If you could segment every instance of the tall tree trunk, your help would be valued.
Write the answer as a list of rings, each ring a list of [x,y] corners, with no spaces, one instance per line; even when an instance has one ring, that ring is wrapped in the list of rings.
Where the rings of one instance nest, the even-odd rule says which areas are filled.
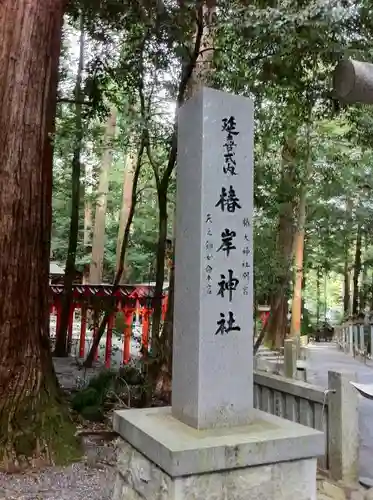
[[[28,459],[44,459],[49,462],[67,457],[77,449],[73,429],[61,401],[49,347],[49,264],[51,221],[52,167],[53,150],[50,138],[54,131],[59,52],[64,5],[62,0],[42,0],[35,2],[24,0],[3,0],[0,4],[0,106],[0,297],[0,468],[10,471],[23,466]]]
[[[327,293],[327,287],[328,273],[325,267],[324,270],[324,322],[326,325],[327,321],[327,312],[328,308]]]
[[[90,283],[99,284],[102,282],[105,239],[106,206],[107,208],[108,180],[109,172],[112,163],[113,147],[112,143],[115,136],[116,126],[116,121],[117,113],[115,108],[113,108],[107,122],[105,134],[105,143],[99,179],[98,195],[96,203],[96,207],[94,225],[92,244],[92,255],[90,269]]]
[[[134,179],[134,171],[136,164],[136,157],[131,151],[127,157],[124,175],[123,184],[122,201],[119,222],[116,255],[116,269],[118,270],[121,264],[120,259],[124,234],[130,211],[132,200],[132,191]],[[124,283],[126,279],[126,266],[124,262],[123,265],[124,271],[121,278],[121,282]]]
[[[344,259],[344,287],[343,304],[344,318],[348,318],[350,314],[350,284],[349,261],[349,254],[348,247],[346,244]]]
[[[354,316],[358,314],[359,302],[359,278],[361,270],[361,257],[362,235],[362,230],[361,225],[359,225],[357,231],[356,244],[354,265],[353,282],[353,305],[352,312]]]
[[[283,164],[282,169],[282,177],[279,189],[279,220],[277,240],[277,256],[276,263],[277,269],[276,282],[271,293],[270,303],[271,313],[269,318],[265,341],[268,346],[278,348],[282,346],[287,332],[288,324],[288,306],[289,284],[291,276],[291,264],[293,256],[294,228],[294,221],[295,189],[294,185],[295,179],[295,167],[296,149],[295,138],[288,138],[283,147],[282,160]]]
[[[321,295],[321,273],[320,266],[317,267],[316,286],[316,323],[318,329],[320,325],[320,315]]]
[[[57,333],[54,354],[57,357],[64,357],[68,356],[70,348],[67,341],[67,333],[71,307],[73,299],[73,291],[72,287],[76,272],[75,266],[79,228],[79,215],[81,188],[80,178],[81,170],[81,155],[83,136],[82,107],[81,103],[83,99],[82,92],[82,75],[84,67],[84,45],[85,41],[83,16],[81,16],[80,37],[80,50],[75,89],[75,137],[72,164],[71,199],[71,209],[69,239],[65,270],[63,294],[61,298],[62,303],[62,307],[59,331]]]
[[[353,203],[351,198],[347,198],[346,203],[346,223],[344,243],[344,288],[343,305],[344,315],[347,319],[351,313],[351,306],[350,273],[350,238],[352,230],[352,217]]]
[[[92,193],[92,166],[87,163],[84,167],[84,219],[83,240],[83,244],[85,248],[89,247],[91,242],[92,218],[92,203],[91,199]]]
[[[360,291],[359,301],[360,307],[360,312],[364,312],[367,305],[368,297],[368,271],[369,267],[366,260],[368,249],[368,234],[366,230],[364,233],[364,249],[361,268],[362,268],[362,273]]]
[[[115,276],[113,283],[112,294],[114,294],[121,281],[121,277],[124,269],[123,263],[125,262],[126,253],[128,246],[130,231],[135,211],[137,200],[137,188],[139,180],[145,146],[145,133],[143,129],[142,133],[137,158],[137,162],[134,171],[130,209],[124,233],[121,250],[120,258],[119,260],[120,264]],[[92,367],[94,356],[109,320],[110,315],[114,312],[115,306],[106,310],[98,328],[97,333],[94,337],[90,350],[84,363],[84,367],[88,368]]]
[[[304,252],[305,227],[306,219],[306,186],[302,186],[299,205],[298,228],[295,237],[295,275],[293,295],[291,317],[290,336],[300,336],[301,332],[302,299],[303,272]]]

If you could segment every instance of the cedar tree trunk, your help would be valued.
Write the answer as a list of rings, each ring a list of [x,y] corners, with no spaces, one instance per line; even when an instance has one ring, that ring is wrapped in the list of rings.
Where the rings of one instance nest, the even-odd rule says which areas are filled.
[[[109,172],[112,164],[113,148],[112,142],[115,136],[117,112],[114,107],[107,121],[105,135],[105,146],[102,158],[95,215],[92,243],[92,256],[90,268],[90,283],[94,284],[98,284],[102,283],[103,268],[105,244],[105,229],[108,191],[109,185]]]
[[[304,246],[305,234],[306,212],[306,187],[302,185],[299,208],[298,226],[295,238],[295,277],[292,304],[290,336],[295,337],[301,335],[302,296],[302,290],[304,273],[303,269],[304,263]]]
[[[31,457],[49,462],[71,457],[70,452],[76,449],[74,431],[60,402],[60,396],[49,347],[49,263],[51,220],[52,171],[52,147],[50,136],[54,129],[59,52],[64,5],[64,0],[2,0],[0,7],[0,186],[0,339],[0,468],[11,471],[28,464]]]
[[[361,270],[361,257],[362,235],[362,229],[359,224],[357,231],[356,245],[355,256],[354,268],[353,279],[353,301],[352,312],[354,316],[358,314],[359,308],[359,278]]]

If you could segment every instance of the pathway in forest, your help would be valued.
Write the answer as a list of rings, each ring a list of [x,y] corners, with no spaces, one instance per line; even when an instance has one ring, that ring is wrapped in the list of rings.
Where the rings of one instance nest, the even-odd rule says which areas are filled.
[[[369,361],[365,364],[338,350],[334,343],[321,343],[319,344],[311,344],[308,349],[307,372],[307,382],[315,384],[326,388],[328,384],[328,370],[342,370],[356,372],[359,383],[373,383],[373,362]],[[360,476],[371,478],[373,481],[373,402],[359,396],[359,420],[360,442]]]

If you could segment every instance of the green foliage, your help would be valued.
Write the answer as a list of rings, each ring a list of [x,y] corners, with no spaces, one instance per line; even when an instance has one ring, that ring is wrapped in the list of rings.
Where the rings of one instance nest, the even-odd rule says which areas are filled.
[[[244,1],[219,2],[213,26],[214,46],[213,85],[218,88],[252,97],[255,105],[255,190],[254,237],[255,293],[257,302],[266,302],[277,289],[279,270],[282,266],[278,253],[279,214],[287,202],[292,204],[292,226],[296,227],[300,191],[306,185],[307,203],[305,254],[306,301],[313,322],[316,314],[316,270],[332,281],[329,299],[331,309],[341,308],[341,292],[346,256],[351,271],[357,227],[362,224],[368,240],[363,257],[368,282],[371,276],[373,206],[370,202],[373,152],[370,136],[373,122],[373,110],[362,105],[339,109],[331,95],[330,76],[337,61],[346,55],[369,61],[372,57],[371,40],[372,20],[369,3],[362,1],[348,2],[288,0],[284,2],[256,0],[249,3]],[[194,3],[98,1],[76,0],[70,3],[62,55],[60,95],[71,97],[74,79],[73,64],[79,16],[84,15],[87,50],[84,80],[85,98],[91,105],[86,107],[83,162],[85,168],[81,223],[77,263],[81,268],[90,262],[90,246],[83,246],[83,202],[95,204],[102,150],[103,124],[110,102],[118,108],[118,133],[113,145],[113,165],[110,173],[106,225],[104,279],[111,282],[115,271],[117,239],[126,157],[136,151],[140,129],[144,124],[148,132],[149,148],[143,162],[137,196],[138,200],[127,254],[128,282],[154,281],[155,257],[158,234],[158,206],[155,171],[161,176],[167,164],[173,125],[173,110],[182,69],[190,58],[190,49],[196,29]],[[64,103],[59,106],[55,144],[52,251],[54,259],[63,262],[66,256],[69,224],[70,171],[72,148],[74,141],[74,114],[72,105]],[[283,183],[284,163],[284,145],[290,138],[294,143],[291,160],[287,167],[292,170],[291,180]],[[175,201],[175,181],[173,177],[168,192],[169,208],[168,235],[172,235],[173,206]],[[116,327],[122,331],[122,322]]]

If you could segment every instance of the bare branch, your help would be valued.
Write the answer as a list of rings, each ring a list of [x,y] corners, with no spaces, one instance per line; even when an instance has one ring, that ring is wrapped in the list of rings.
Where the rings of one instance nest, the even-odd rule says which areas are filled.
[[[94,103],[91,101],[80,100],[74,99],[64,98],[62,97],[57,99],[57,103],[64,103],[76,105],[90,106],[94,106]]]

